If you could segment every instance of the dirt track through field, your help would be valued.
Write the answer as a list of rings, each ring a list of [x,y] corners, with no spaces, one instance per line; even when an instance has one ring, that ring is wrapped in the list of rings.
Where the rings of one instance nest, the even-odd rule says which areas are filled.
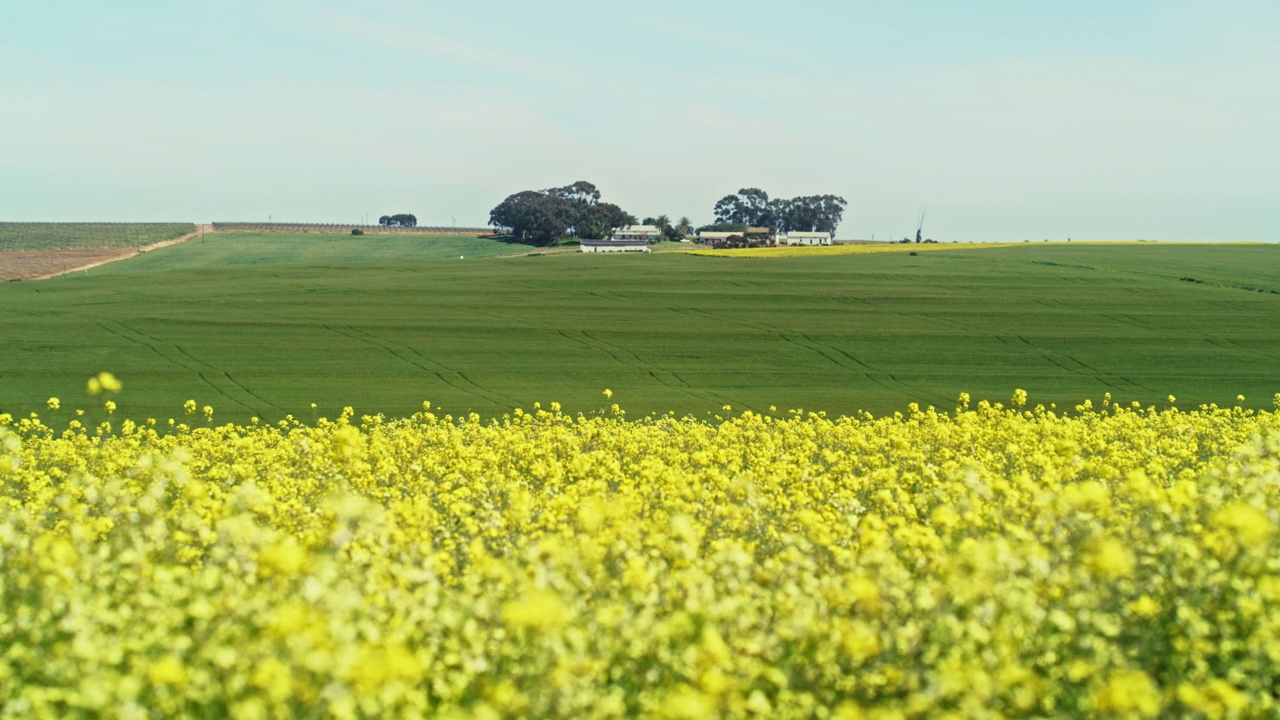
[[[212,225],[197,225],[195,231],[173,239],[138,247],[126,248],[89,248],[7,251],[0,252],[0,282],[15,280],[43,280],[75,272],[85,271],[108,263],[130,258],[141,253],[178,244],[199,236],[213,232]]]

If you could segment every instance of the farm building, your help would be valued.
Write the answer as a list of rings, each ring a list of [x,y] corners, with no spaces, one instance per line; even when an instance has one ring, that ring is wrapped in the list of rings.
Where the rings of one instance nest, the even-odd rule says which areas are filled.
[[[580,252],[589,253],[614,252],[650,252],[647,240],[581,240],[580,245]]]
[[[657,226],[649,225],[634,225],[619,228],[612,233],[611,240],[616,241],[634,241],[655,242],[659,240],[661,235],[661,231]]]
[[[830,245],[832,241],[832,235],[828,232],[805,232],[795,231],[786,233],[784,238],[784,242],[789,245]]]
[[[778,234],[776,228],[764,227],[749,227],[745,230],[733,232],[715,231],[706,231],[699,233],[699,242],[709,244],[715,247],[753,247],[772,246],[778,243]]]

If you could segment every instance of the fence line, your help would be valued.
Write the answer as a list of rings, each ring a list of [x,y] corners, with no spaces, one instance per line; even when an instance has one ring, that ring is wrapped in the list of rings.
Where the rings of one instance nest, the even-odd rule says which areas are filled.
[[[341,233],[348,234],[355,229],[359,229],[366,234],[452,234],[473,236],[489,235],[495,232],[491,228],[422,226],[412,227],[398,227],[374,225],[331,223],[262,223],[240,222],[214,222],[212,225],[215,232],[278,232],[301,233]]]

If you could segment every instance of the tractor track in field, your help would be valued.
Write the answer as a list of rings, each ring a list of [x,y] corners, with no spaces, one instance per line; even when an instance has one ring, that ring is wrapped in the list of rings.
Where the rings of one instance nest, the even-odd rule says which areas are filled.
[[[1192,334],[1173,329],[1139,321],[1131,316],[1121,315],[1114,316],[1104,316],[1117,322],[1146,330],[1152,330],[1171,335],[1171,336],[1193,341],[1205,342],[1213,346],[1226,350],[1259,357],[1274,361],[1280,359],[1280,357],[1267,352],[1250,348],[1236,341]]]
[[[158,347],[145,341],[129,335],[124,332],[110,328],[104,322],[95,321],[98,326],[105,332],[121,339],[141,346],[151,351],[165,361],[188,372],[194,372],[200,380],[221,396],[234,403],[240,403],[211,381],[199,371],[161,352]]]
[[[569,331],[545,324],[533,326],[554,334],[574,344],[595,352],[602,352],[621,365],[646,373],[657,382],[669,388],[683,392],[695,398],[713,402],[719,405],[734,404],[724,398],[697,388],[673,371],[651,367],[643,358],[619,345],[602,340],[585,330]],[[592,296],[603,300],[633,304],[632,300],[623,296],[612,295],[606,292],[587,292]],[[476,309],[473,311],[504,323],[510,319],[492,311]],[[622,353],[630,358],[622,357],[617,353]],[[532,283],[533,287],[544,287]],[[543,289],[552,289],[549,285]]]
[[[602,351],[621,364],[645,372],[656,381],[667,387],[684,392],[698,399],[709,401],[722,405],[728,403],[725,399],[694,387],[677,374],[671,371],[660,369],[654,369],[635,353],[621,346],[601,339],[584,330],[579,330],[576,335],[562,330],[556,330],[557,334],[570,341],[598,351]]]
[[[1100,314],[1100,316],[1119,324],[1147,331],[1154,331],[1165,334],[1180,335],[1177,331],[1146,321],[1140,320],[1132,315],[1124,314]]]
[[[341,326],[346,332],[337,326],[323,325],[323,329],[338,335],[384,351],[401,361],[424,372],[434,376],[444,384],[464,393],[488,402],[504,406],[516,407],[520,404],[513,399],[490,390],[476,383],[462,372],[423,355],[414,348],[382,339],[349,325]],[[421,362],[409,357],[404,353],[415,355]],[[427,363],[437,367],[429,367],[422,363]],[[452,380],[448,375],[457,376]]]
[[[220,395],[235,404],[252,410],[259,402],[277,410],[284,411],[281,407],[256,393],[224,370],[198,358],[179,345],[153,337],[117,320],[95,321],[100,328],[112,335],[147,348],[170,364],[195,374],[200,380]],[[249,402],[235,397],[209,376],[231,384],[235,389],[254,400]],[[187,361],[175,357],[162,351],[161,347],[170,348]],[[114,329],[106,323],[113,323],[120,329]]]
[[[1145,391],[1151,390],[1140,383],[1122,375],[1104,373],[1071,355],[1064,352],[1050,350],[1036,345],[1023,336],[1015,336],[1020,344],[1033,351],[1044,360],[1064,371],[1084,377],[1089,377],[1119,388],[1120,386],[1108,378],[1113,378],[1130,387]],[[862,302],[906,318],[929,321],[936,324],[971,333],[986,334],[985,330],[971,325],[921,313],[911,313],[887,308],[869,301]],[[1016,346],[1002,336],[996,335],[995,339],[1010,347]],[[1077,366],[1073,367],[1063,364],[1054,354]],[[1060,301],[1053,301],[1068,309],[1076,309]],[[852,304],[840,298],[831,298],[846,304]],[[1103,315],[1122,324],[1123,320]],[[1134,320],[1135,326],[1142,327]],[[1081,368],[1088,371],[1082,373]],[[1047,304],[1047,300],[1040,304]]]
[[[940,397],[933,393],[926,392],[898,379],[891,373],[879,369],[830,344],[819,341],[806,334],[786,330],[764,323],[746,321],[736,318],[726,318],[706,310],[691,308],[686,311],[674,308],[668,308],[678,313],[689,312],[718,321],[727,321],[752,330],[769,333],[785,342],[814,354],[841,368],[862,376],[874,384],[891,391],[897,392],[904,388],[912,392],[927,396]],[[898,387],[891,385],[872,373],[882,374]],[[840,359],[845,358],[847,362]]]
[[[193,362],[206,368],[211,372],[219,375],[250,397],[269,406],[278,410],[285,411],[282,407],[259,395],[244,384],[236,379],[223,369],[198,358],[178,344],[161,340],[142,332],[119,321],[115,321],[120,327],[158,345],[168,345]],[[202,371],[196,371],[206,382],[210,382],[204,375]]]
[[[1263,358],[1274,362],[1280,360],[1280,356],[1251,348],[1229,339],[1219,339],[1208,337],[1202,338],[1211,345],[1225,350]]]
[[[1118,390],[1124,385],[1144,391],[1151,391],[1147,387],[1125,376],[1103,372],[1065,352],[1047,349],[1032,342],[1024,336],[1014,336],[1017,342],[1011,342],[1007,336],[994,336],[997,340],[1009,347],[1017,349],[1026,348],[1054,366],[1069,373],[1101,382]],[[1063,358],[1075,366],[1065,365],[1059,358]]]

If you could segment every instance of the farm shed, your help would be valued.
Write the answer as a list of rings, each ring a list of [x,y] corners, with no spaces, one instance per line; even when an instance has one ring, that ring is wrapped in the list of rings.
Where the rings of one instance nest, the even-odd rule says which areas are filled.
[[[580,252],[589,253],[616,252],[651,252],[648,246],[648,242],[644,240],[581,240],[580,245]]]

